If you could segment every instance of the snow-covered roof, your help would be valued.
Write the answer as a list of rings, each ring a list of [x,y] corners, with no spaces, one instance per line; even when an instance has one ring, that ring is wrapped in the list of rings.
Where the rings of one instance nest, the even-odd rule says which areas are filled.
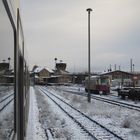
[[[118,70],[114,70],[116,71],[111,71],[107,72],[109,71],[105,72],[103,72],[99,75],[111,74],[117,72],[129,74],[132,74],[129,72]]]
[[[37,73],[44,69],[43,67],[38,67],[33,71],[36,73]]]
[[[54,71],[53,70],[49,68],[44,68],[47,69],[50,73],[54,73]]]
[[[53,71],[51,69],[43,67],[38,67],[33,71],[36,73],[38,73],[44,69],[45,69],[51,73],[53,73]]]

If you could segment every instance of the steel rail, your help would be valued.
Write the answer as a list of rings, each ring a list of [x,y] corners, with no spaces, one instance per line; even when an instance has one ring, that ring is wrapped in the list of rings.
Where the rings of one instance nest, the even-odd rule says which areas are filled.
[[[118,101],[113,100],[104,98],[102,97],[98,97],[92,94],[91,97],[93,99],[94,99],[105,102],[111,104],[123,107],[130,109],[137,110],[135,111],[140,111],[140,107],[138,106],[133,105],[131,104],[125,103]],[[82,96],[88,97],[87,96],[87,94],[82,92],[77,92],[65,90],[63,90],[63,91],[75,94]]]
[[[0,110],[0,112],[4,110],[4,108],[10,104],[13,100],[15,98],[13,98],[5,104]]]
[[[75,108],[71,105],[66,102],[55,95],[46,89],[45,90],[56,98],[64,103],[73,109],[78,112],[83,116],[92,122],[104,129],[111,134],[115,136],[114,137],[118,138],[118,139],[122,140],[124,139],[113,132],[109,130],[109,129],[104,126],[100,124],[96,121],[92,119],[85,114],[83,113],[79,110]],[[45,94],[45,91],[41,91],[44,92]],[[94,135],[94,137],[95,137],[95,136]],[[97,139],[97,138],[96,137],[96,139]]]
[[[13,95],[13,93],[3,99],[1,101],[0,99],[0,103],[1,103]]]
[[[40,89],[43,93],[55,103],[60,109],[64,112],[73,120],[75,121],[73,122],[76,122],[82,129],[84,131],[90,136],[96,140],[99,140],[91,133],[79,122],[71,115],[64,109],[55,101],[52,99],[54,98],[52,98],[45,93],[42,89]]]

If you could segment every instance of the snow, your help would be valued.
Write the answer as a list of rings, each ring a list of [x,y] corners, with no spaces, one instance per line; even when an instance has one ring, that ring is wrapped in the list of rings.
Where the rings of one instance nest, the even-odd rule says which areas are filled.
[[[92,94],[92,96],[102,97],[108,99],[110,99],[124,103],[125,103],[136,106],[140,107],[140,101],[139,103],[136,99],[136,101],[132,101],[131,99],[126,98],[126,100],[122,100],[121,97],[118,97],[118,92],[116,91],[111,90],[110,92],[112,93],[108,95],[100,95],[102,96],[98,95]],[[52,87],[56,90],[60,90],[60,91],[64,90],[65,91],[74,92],[82,94],[87,94],[85,91],[84,87],[83,87],[80,85],[81,86],[75,85],[71,86],[61,86],[57,87],[59,86]]]
[[[39,100],[38,102],[40,103],[42,99],[42,106],[45,106],[45,108],[41,107],[41,104],[39,109],[43,111],[40,111],[40,117],[42,120],[42,126],[43,124],[45,128],[46,127],[47,130],[51,129],[52,130],[54,135],[53,138],[56,139],[65,139],[63,140],[70,139],[77,140],[82,139],[84,140],[89,139],[87,135],[83,134],[82,130],[80,130],[76,123],[70,118],[57,106],[56,106],[54,102],[53,102],[46,96],[42,93],[42,95],[40,94],[41,92],[40,90],[40,93],[37,93],[38,99]],[[42,98],[40,101],[41,96],[43,96]],[[46,113],[46,114],[43,113],[47,112]],[[44,118],[42,117],[45,116]],[[46,107],[45,105],[46,103]]]
[[[40,123],[39,122],[39,113],[37,103],[36,98],[33,87],[30,87],[30,103],[29,114],[29,118],[27,128],[27,138],[25,139],[30,140],[42,140],[46,139],[46,138],[43,128],[42,128]]]
[[[12,102],[1,112],[0,113],[0,140],[5,140],[9,139],[9,134],[10,136],[11,129],[13,129],[13,124],[14,126],[13,122],[14,124],[13,119],[14,121],[14,117],[13,114],[14,116],[13,111],[13,102]]]
[[[0,97],[0,102],[3,102],[1,101],[7,98],[7,97],[12,95],[13,93],[13,91],[10,91],[6,93],[3,93],[3,96]]]
[[[140,112],[133,110],[128,109],[91,99],[91,104],[87,103],[87,98],[82,96],[71,94],[65,91],[62,91],[63,89],[71,91],[84,92],[84,88],[81,86],[75,85],[73,86],[57,86],[47,87],[51,92],[72,105],[86,114],[90,117],[106,127],[117,134],[124,137],[127,140],[140,140]],[[26,140],[45,140],[49,138],[49,140],[55,139],[60,140],[64,140],[68,139],[77,140],[81,139],[84,140],[89,140],[89,137],[85,135],[83,131],[79,129],[79,127],[60,109],[46,96],[40,91],[36,88],[30,87],[30,99],[29,118],[27,128],[27,133]],[[0,117],[0,140],[7,139],[11,128],[13,128],[13,102],[11,102],[9,106],[5,110],[1,112]],[[110,98],[107,95],[106,98]],[[129,102],[128,100],[123,102]],[[47,133],[47,137],[45,131],[45,129]],[[140,105],[139,101],[137,104]]]
[[[4,111],[3,109],[4,112],[5,110],[4,106],[5,108],[5,106],[9,101],[13,100],[13,96],[10,97],[2,102],[0,104],[0,109],[1,111],[4,107]]]
[[[45,69],[51,73],[53,73],[53,71],[51,69],[43,67],[38,67],[33,71],[36,73],[38,73],[44,69]]]
[[[7,139],[8,139],[11,131],[12,128],[13,130],[14,121],[13,123],[14,118],[13,113],[14,109],[13,108],[13,100],[9,105],[4,108],[5,109],[1,111],[0,114],[0,140]],[[13,89],[5,86],[2,87],[0,87],[1,90],[0,95],[0,109],[2,109],[5,105],[6,104],[14,97],[12,96],[11,96],[4,101],[2,103],[1,101],[8,96],[13,93],[13,90],[10,89]]]
[[[38,73],[44,69],[43,67],[38,67],[33,71],[36,73]]]
[[[0,86],[0,99],[2,99],[2,97],[9,94],[13,92],[13,86]]]
[[[61,90],[62,87],[53,88],[55,89],[49,88],[51,92],[58,95],[63,99],[70,103],[74,106],[82,111],[92,118],[96,120],[111,130],[117,133],[118,135],[123,136],[127,138],[127,140],[139,140],[140,138],[140,129],[139,131],[140,123],[140,117],[139,119],[140,113],[137,111],[136,111],[124,108],[118,106],[112,105],[95,100],[92,100],[90,104],[87,103],[87,99],[84,97],[76,95],[73,95],[69,93],[62,91]],[[66,87],[67,89],[69,88],[67,87]],[[57,92],[56,90],[57,88]],[[64,87],[63,88],[64,90]],[[71,87],[70,88],[71,90]]]

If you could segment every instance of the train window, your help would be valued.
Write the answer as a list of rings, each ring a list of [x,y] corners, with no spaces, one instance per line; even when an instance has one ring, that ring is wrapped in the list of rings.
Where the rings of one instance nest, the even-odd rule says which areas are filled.
[[[14,94],[14,33],[13,28],[10,22],[10,20],[8,16],[2,1],[0,1],[0,139],[3,140],[9,139],[14,127],[14,100],[13,102]]]

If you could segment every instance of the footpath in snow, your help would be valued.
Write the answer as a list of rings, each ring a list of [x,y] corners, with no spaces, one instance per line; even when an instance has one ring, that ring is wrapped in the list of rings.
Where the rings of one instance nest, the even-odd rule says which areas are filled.
[[[30,103],[29,114],[29,118],[27,128],[27,138],[25,139],[30,140],[45,140],[46,138],[45,133],[39,122],[39,118],[38,115],[39,117],[39,112],[38,108],[35,94],[34,89],[33,87],[30,87]]]

